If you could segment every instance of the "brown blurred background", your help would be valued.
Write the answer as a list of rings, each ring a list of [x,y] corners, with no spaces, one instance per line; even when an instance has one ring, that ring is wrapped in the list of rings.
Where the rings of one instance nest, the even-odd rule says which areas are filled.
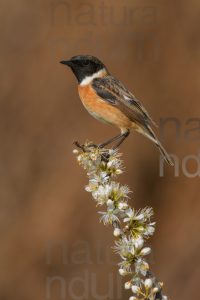
[[[88,299],[128,299],[130,292],[123,292],[123,284],[117,273],[116,263],[118,259],[110,248],[113,244],[112,230],[99,223],[96,207],[89,194],[84,191],[84,186],[87,182],[86,174],[78,165],[72,152],[74,139],[83,142],[87,139],[100,142],[116,134],[116,129],[97,122],[83,109],[77,94],[77,85],[72,73],[58,62],[77,54],[92,54],[102,59],[114,75],[125,83],[128,88],[141,100],[156,122],[161,125],[157,131],[169,152],[175,155],[176,169],[164,166],[164,177],[157,150],[149,141],[134,132],[121,148],[126,166],[126,173],[121,176],[120,181],[129,185],[134,192],[132,202],[135,207],[154,206],[157,231],[150,242],[154,250],[150,258],[151,265],[158,278],[164,282],[166,294],[172,299],[197,299],[199,295],[200,260],[199,255],[199,195],[200,159],[199,152],[200,130],[200,3],[196,0],[158,1],[144,0],[68,1],[8,0],[1,3],[0,20],[1,30],[0,133],[1,142],[0,155],[0,228],[1,232],[0,249],[0,300],[48,299],[56,300],[63,299],[75,300]],[[170,117],[171,121],[165,122]]]

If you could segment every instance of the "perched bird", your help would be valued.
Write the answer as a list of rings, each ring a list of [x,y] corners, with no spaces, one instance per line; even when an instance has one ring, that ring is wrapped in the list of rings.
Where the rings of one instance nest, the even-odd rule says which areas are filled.
[[[116,126],[120,129],[121,133],[98,146],[103,147],[117,140],[116,148],[127,138],[132,128],[148,138],[155,143],[155,144],[159,149],[164,159],[172,166],[173,162],[157,138],[150,125],[154,124],[154,123],[148,113],[143,106],[131,92],[125,88],[125,86],[118,80],[111,75],[105,65],[96,57],[88,55],[80,55],[72,57],[70,60],[64,60],[59,63],[69,66],[76,77],[78,81],[78,90],[80,98],[84,106],[92,116],[99,120]]]

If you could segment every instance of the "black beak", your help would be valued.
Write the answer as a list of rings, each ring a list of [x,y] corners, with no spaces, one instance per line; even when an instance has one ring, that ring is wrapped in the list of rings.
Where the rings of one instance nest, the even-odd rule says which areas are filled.
[[[62,60],[64,61],[60,61],[60,63],[66,65],[70,67],[72,67],[73,64],[72,61],[68,60],[70,61],[66,61]]]

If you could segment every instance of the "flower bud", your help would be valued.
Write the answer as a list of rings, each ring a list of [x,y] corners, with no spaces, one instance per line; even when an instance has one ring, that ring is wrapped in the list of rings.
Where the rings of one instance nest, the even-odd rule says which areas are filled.
[[[156,288],[153,288],[153,293],[157,293],[159,291],[158,287],[154,287]]]
[[[142,249],[140,253],[143,257],[144,256],[147,255],[151,253],[151,248],[150,247],[146,247]]]
[[[110,208],[113,208],[114,206],[113,202],[110,198],[107,202],[107,206]]]
[[[138,286],[134,285],[133,284],[132,288],[131,288],[133,293],[137,294],[139,292],[140,288]]]
[[[131,300],[136,300],[138,299],[134,296],[132,296],[128,299]]]
[[[119,237],[121,234],[121,230],[119,228],[115,228],[113,234],[115,237]]]
[[[127,271],[121,268],[119,269],[119,273],[122,277],[123,276],[127,275]]]
[[[74,154],[78,154],[80,152],[76,149],[74,149],[73,152]]]
[[[119,175],[123,173],[124,172],[120,169],[118,169],[114,172],[118,175]]]
[[[124,289],[128,289],[127,290],[131,288],[132,284],[131,281],[127,281],[129,282],[126,282],[124,286],[126,288]]]
[[[155,231],[155,228],[153,226],[149,226],[148,225],[147,230],[148,235],[153,235]]]
[[[112,167],[113,163],[113,160],[110,160],[107,164],[107,166],[108,168]]]
[[[130,251],[133,256],[135,255],[135,250],[133,246]]]
[[[90,186],[89,185],[85,187],[85,189],[87,192],[91,192],[92,191]]]
[[[144,283],[145,287],[148,289],[150,289],[152,287],[153,283],[151,279],[146,279]]]

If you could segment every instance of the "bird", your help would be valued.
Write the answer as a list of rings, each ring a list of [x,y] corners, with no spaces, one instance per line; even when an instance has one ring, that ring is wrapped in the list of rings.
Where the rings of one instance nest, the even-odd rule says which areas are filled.
[[[85,108],[92,116],[98,120],[108,124],[114,125],[120,129],[120,134],[99,145],[100,149],[114,142],[117,142],[114,149],[118,148],[130,134],[130,130],[132,129],[151,140],[158,148],[163,158],[169,165],[173,165],[172,159],[164,148],[151,127],[156,125],[142,104],[120,81],[111,75],[104,63],[97,58],[91,55],[76,55],[67,60],[60,61],[60,63],[69,67],[70,67],[78,82],[78,90],[79,96]]]

